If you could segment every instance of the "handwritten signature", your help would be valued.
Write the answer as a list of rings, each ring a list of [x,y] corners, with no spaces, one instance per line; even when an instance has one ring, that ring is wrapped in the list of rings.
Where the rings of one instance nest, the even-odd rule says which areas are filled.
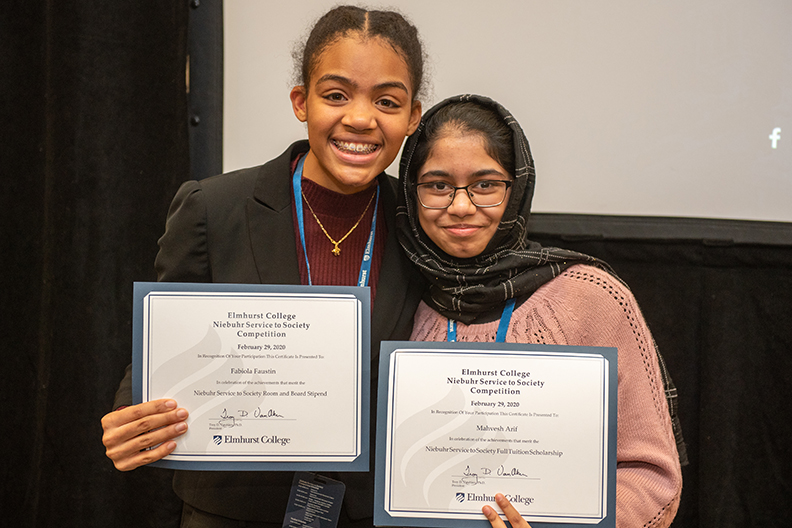
[[[234,415],[229,415],[226,409],[224,408],[220,415],[219,425],[224,428],[231,428],[236,426],[236,419]]]
[[[260,408],[256,408],[253,414],[254,418],[264,419],[269,418],[283,418],[283,416],[279,414],[274,410],[270,409],[266,411],[262,411]]]
[[[224,428],[230,428],[243,425],[238,421],[249,417],[250,413],[246,410],[238,410],[239,417],[228,413],[227,409],[224,408],[219,417],[218,424],[219,425]],[[258,419],[272,419],[283,418],[285,417],[273,409],[263,410],[258,406],[253,412],[253,418]]]
[[[469,465],[464,468],[463,474],[463,478],[462,480],[465,485],[476,485],[484,482],[480,478],[479,473],[472,471]],[[482,477],[490,474],[492,471],[487,468],[481,468]]]
[[[506,469],[502,464],[497,470],[497,475],[503,477],[528,477],[528,475],[524,474],[517,468]]]
[[[471,469],[469,465],[465,467],[462,476],[462,482],[466,485],[470,486],[485,483],[484,478],[493,475],[493,470],[490,468],[483,467],[476,470]],[[519,468],[508,468],[504,465],[500,465],[495,470],[495,475],[499,477],[510,478],[529,478],[527,474],[523,473]]]

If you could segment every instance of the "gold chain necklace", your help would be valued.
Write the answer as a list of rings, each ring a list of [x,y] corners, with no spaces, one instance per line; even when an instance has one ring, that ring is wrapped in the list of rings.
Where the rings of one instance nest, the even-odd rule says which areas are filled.
[[[334,245],[332,252],[335,256],[339,256],[341,251],[339,245],[355,230],[366,214],[372,202],[376,192],[373,193],[364,211],[357,221],[353,226],[340,240],[336,241],[331,237],[313,210],[304,193],[301,191],[303,199],[304,199],[312,215],[325,235]]]

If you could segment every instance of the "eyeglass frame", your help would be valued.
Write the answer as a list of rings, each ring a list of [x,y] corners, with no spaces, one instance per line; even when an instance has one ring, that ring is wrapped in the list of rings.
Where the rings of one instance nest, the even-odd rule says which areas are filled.
[[[478,208],[486,208],[497,207],[503,204],[506,198],[508,190],[515,180],[480,180],[464,186],[458,186],[448,185],[454,189],[449,202],[445,207],[430,207],[425,205],[422,201],[418,191],[419,187],[431,185],[438,183],[439,182],[425,182],[415,184],[416,194],[419,204],[426,209],[433,210],[444,210],[449,208],[454,202],[458,190],[465,190],[471,203]],[[497,204],[485,205],[477,205],[473,200],[471,193],[468,188],[473,185],[481,183],[483,181],[502,183],[506,184],[506,186],[503,197]]]

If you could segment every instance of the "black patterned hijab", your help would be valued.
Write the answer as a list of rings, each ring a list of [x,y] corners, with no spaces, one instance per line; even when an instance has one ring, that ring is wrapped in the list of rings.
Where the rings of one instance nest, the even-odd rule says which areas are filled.
[[[444,316],[466,323],[481,322],[499,316],[505,301],[514,298],[522,301],[573,264],[584,263],[597,266],[612,272],[607,264],[591,256],[564,249],[544,247],[527,239],[527,226],[535,183],[535,169],[528,142],[518,123],[504,107],[489,98],[475,95],[461,95],[446,99],[426,112],[416,132],[406,140],[400,164],[400,178],[401,188],[397,211],[397,233],[401,244],[408,256],[429,282],[429,288],[423,299],[426,303]],[[426,134],[427,125],[440,108],[466,102],[472,102],[495,111],[511,129],[514,149],[514,181],[507,206],[496,233],[485,250],[478,257],[458,258],[448,255],[430,240],[420,226],[417,214],[418,203],[415,187],[419,160],[413,161],[414,153],[427,141]]]

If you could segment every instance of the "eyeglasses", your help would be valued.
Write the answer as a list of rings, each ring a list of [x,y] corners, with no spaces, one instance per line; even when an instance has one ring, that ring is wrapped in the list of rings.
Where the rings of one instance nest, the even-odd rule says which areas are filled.
[[[482,180],[465,186],[457,187],[441,181],[421,183],[416,185],[419,202],[425,209],[446,209],[453,203],[457,190],[466,190],[472,204],[479,208],[495,207],[501,205],[505,199],[508,188],[512,185],[514,181],[504,180]]]

